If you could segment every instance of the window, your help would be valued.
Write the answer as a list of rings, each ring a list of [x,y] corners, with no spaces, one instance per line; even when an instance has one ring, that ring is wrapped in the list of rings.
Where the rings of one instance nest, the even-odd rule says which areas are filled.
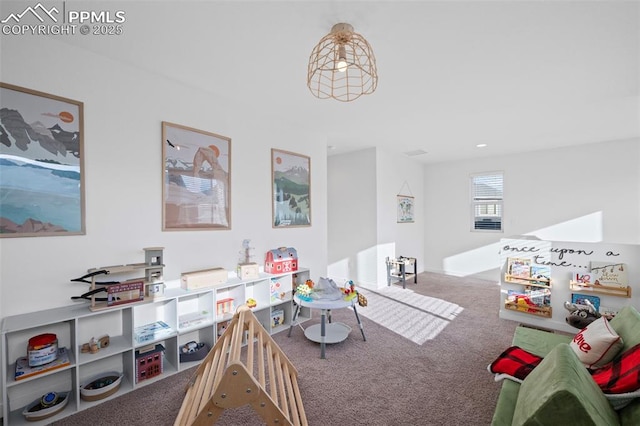
[[[503,213],[503,176],[502,172],[493,172],[474,175],[471,176],[471,212],[472,218],[471,231],[502,231]]]

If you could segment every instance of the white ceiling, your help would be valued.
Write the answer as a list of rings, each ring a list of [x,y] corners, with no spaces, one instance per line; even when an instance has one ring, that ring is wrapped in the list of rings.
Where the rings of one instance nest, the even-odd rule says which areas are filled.
[[[465,159],[594,142],[640,137],[640,1],[419,1],[349,2],[327,1],[223,1],[112,2],[127,13],[123,37],[60,37],[66,42],[77,44],[100,54],[201,89],[276,120],[325,136],[331,155],[375,146],[397,153],[423,149],[429,153],[412,158],[427,163]],[[348,22],[370,42],[377,59],[379,80],[377,92],[349,103],[314,98],[306,87],[307,62],[313,46],[338,22]],[[488,144],[484,149],[475,148],[478,143]]]

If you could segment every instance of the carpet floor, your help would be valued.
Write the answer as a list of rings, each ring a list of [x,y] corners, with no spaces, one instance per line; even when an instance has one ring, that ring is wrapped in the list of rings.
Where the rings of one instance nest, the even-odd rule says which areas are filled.
[[[486,370],[487,365],[509,346],[517,323],[497,318],[500,299],[498,283],[494,282],[429,273],[420,273],[417,284],[408,283],[405,291],[398,283],[376,292],[363,290],[370,305],[358,308],[367,339],[363,340],[352,311],[348,308],[332,312],[333,321],[340,321],[353,328],[345,341],[327,346],[326,359],[320,359],[319,345],[306,339],[300,327],[294,327],[290,338],[285,331],[275,334],[274,339],[299,371],[298,382],[310,426],[352,425],[490,425],[500,386]],[[156,426],[172,425],[184,398],[186,384],[194,372],[194,367],[56,422],[56,426],[152,424]],[[244,407],[224,412],[217,425],[257,425],[264,424],[251,408]],[[302,327],[319,323],[319,312]]]

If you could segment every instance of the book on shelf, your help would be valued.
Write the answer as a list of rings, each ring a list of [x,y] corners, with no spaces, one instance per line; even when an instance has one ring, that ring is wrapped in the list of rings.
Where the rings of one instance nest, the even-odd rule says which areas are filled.
[[[271,278],[270,287],[270,302],[273,303],[279,302],[290,299],[292,295],[292,289],[287,287],[278,277],[273,277],[275,278]]]
[[[571,281],[572,281],[578,284],[589,284],[593,283],[590,272],[573,272]]]
[[[597,285],[624,287],[629,286],[628,275],[628,268],[627,264],[623,263],[592,261],[590,265],[591,283]]]
[[[46,364],[35,366],[29,366],[28,357],[21,357],[16,360],[15,371],[15,380],[17,381],[58,369],[70,365],[70,359],[68,351],[65,347],[60,347],[58,350],[58,355],[56,359]]]
[[[594,307],[597,312],[599,312],[600,306],[600,299],[598,296],[579,294],[572,294],[572,303],[576,304],[587,305],[586,300],[588,300]]]
[[[548,266],[540,265],[531,265],[531,278],[534,279],[530,282],[533,284],[544,285],[551,285],[551,270]]]
[[[507,263],[507,272],[511,277],[516,278],[531,278],[531,259],[515,258],[508,258]]]
[[[532,288],[528,287],[523,291],[508,290],[507,297],[507,301],[517,303],[525,303],[530,306],[546,307],[550,306],[550,297],[551,293],[549,289],[539,288]]]
[[[531,265],[531,278],[537,279],[547,283],[551,280],[551,276],[550,266],[539,265]]]
[[[284,312],[282,309],[279,309],[271,311],[271,327],[274,328],[281,326],[284,324]]]
[[[525,287],[525,295],[527,295],[533,303],[539,306],[550,306],[551,300],[550,301],[551,295],[551,291],[548,289],[536,287]]]

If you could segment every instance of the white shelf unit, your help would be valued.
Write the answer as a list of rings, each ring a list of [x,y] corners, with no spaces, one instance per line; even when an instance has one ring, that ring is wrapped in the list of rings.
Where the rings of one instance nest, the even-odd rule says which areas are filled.
[[[163,297],[92,312],[87,302],[81,304],[7,317],[2,320],[2,389],[4,425],[45,425],[176,373],[197,365],[199,361],[179,363],[181,347],[191,341],[204,342],[212,347],[216,343],[218,326],[231,319],[232,313],[216,316],[216,303],[223,299],[234,298],[234,309],[245,303],[248,298],[254,298],[258,304],[252,310],[262,325],[272,334],[288,329],[293,313],[292,289],[310,278],[308,268],[277,275],[261,274],[258,278],[243,280],[232,278],[222,285],[190,291],[179,288],[167,288]],[[43,333],[56,333],[59,347],[66,347],[70,356],[70,365],[18,381],[14,377],[16,359],[27,355],[28,339]],[[64,410],[54,416],[38,421],[27,421],[22,414],[23,408],[49,391],[60,392],[69,391],[69,401]],[[158,342],[165,347],[163,371],[161,375],[136,383],[135,354],[141,348]],[[101,401],[85,401],[80,398],[80,388],[96,378],[111,372],[124,373],[122,384],[117,392]],[[159,321],[166,323],[171,330],[157,339],[137,342],[134,331],[136,327]],[[97,339],[109,334],[110,345],[94,354],[80,352],[81,346],[93,337]],[[271,314],[274,310],[283,312],[282,325],[271,328]],[[302,308],[298,320],[303,321],[311,319],[311,310]],[[280,292],[272,298],[271,290],[273,282],[279,283]]]

